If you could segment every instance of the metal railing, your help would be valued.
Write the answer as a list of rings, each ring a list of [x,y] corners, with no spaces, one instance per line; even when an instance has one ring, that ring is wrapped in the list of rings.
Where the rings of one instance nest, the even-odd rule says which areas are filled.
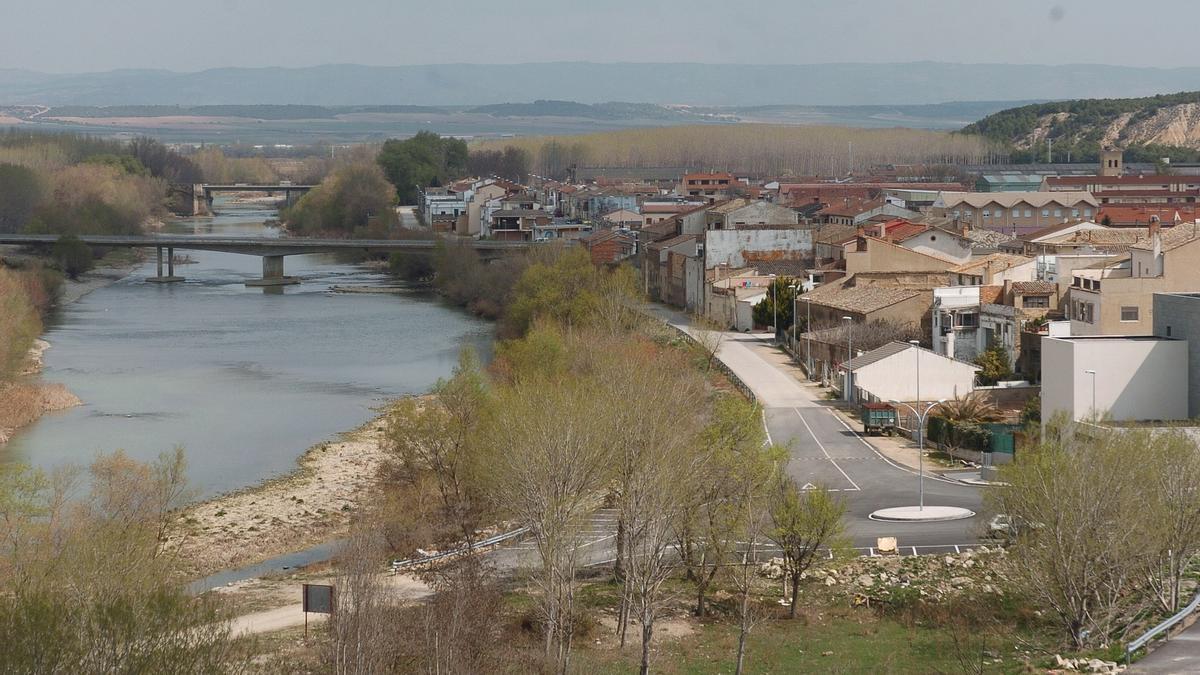
[[[451,557],[481,550],[486,548],[523,535],[529,532],[529,527],[523,527],[509,532],[493,536],[475,543],[469,547],[464,547],[431,555],[403,560],[393,560],[390,566],[391,571],[395,573],[405,568],[433,562]]]
[[[1132,654],[1150,643],[1154,637],[1161,633],[1166,632],[1166,639],[1169,640],[1169,631],[1193,612],[1200,606],[1200,593],[1197,594],[1190,603],[1174,615],[1155,626],[1139,637],[1127,644],[1125,651],[1126,666],[1130,663]]]

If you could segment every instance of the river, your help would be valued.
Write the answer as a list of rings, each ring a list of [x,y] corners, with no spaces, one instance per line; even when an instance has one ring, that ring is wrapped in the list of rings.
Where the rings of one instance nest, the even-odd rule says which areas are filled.
[[[295,469],[296,458],[311,446],[373,418],[373,408],[396,396],[424,392],[452,370],[462,347],[474,347],[486,359],[491,352],[492,324],[445,306],[429,291],[411,290],[399,295],[337,293],[330,286],[391,284],[388,275],[323,254],[286,257],[286,273],[303,281],[277,294],[243,286],[245,281],[262,276],[259,256],[180,250],[197,262],[175,267],[185,282],[159,285],[144,281],[155,274],[152,259],[123,280],[97,290],[60,309],[50,321],[44,337],[52,346],[45,354],[44,380],[63,383],[84,402],[81,406],[48,415],[16,435],[0,452],[0,459],[25,462],[41,467],[88,463],[97,453],[123,449],[132,457],[146,461],[179,444],[185,448],[189,478],[200,499],[251,485]],[[222,236],[279,236],[263,222],[277,214],[272,208],[217,201],[218,216],[172,221],[165,232]]]

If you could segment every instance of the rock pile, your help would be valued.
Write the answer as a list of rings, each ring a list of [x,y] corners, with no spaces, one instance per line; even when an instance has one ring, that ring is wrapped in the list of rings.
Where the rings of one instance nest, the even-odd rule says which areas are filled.
[[[968,593],[1000,594],[1007,580],[1004,569],[1006,560],[1005,549],[982,547],[942,556],[910,556],[862,557],[846,560],[831,561],[807,572],[804,577],[828,587],[831,592],[850,596],[863,595],[886,600],[897,588],[913,588],[923,599],[938,600]],[[768,578],[778,579],[783,577],[782,560],[777,558],[761,566],[761,573]]]
[[[1064,658],[1060,655],[1056,654],[1054,658],[1056,669],[1048,672],[1055,673],[1117,673],[1125,670],[1125,666],[1112,661],[1104,661],[1100,659],[1070,658]]]

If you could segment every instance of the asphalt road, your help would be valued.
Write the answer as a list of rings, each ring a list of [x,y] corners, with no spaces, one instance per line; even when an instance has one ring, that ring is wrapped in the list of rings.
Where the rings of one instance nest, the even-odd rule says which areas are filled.
[[[820,396],[817,388],[805,384],[763,357],[770,336],[751,334],[727,333],[717,355],[753,392],[764,409],[765,424],[772,442],[789,447],[788,473],[801,484],[824,485],[847,500],[847,529],[856,547],[874,547],[877,537],[896,537],[900,548],[918,546],[921,553],[953,548],[978,544],[982,517],[945,522],[897,523],[870,520],[869,514],[881,508],[916,505],[918,501],[918,473],[885,458],[847,426]],[[925,473],[925,505],[964,507],[977,513],[981,512],[982,488],[935,477]],[[685,331],[689,320],[681,313],[654,306],[651,312]]]

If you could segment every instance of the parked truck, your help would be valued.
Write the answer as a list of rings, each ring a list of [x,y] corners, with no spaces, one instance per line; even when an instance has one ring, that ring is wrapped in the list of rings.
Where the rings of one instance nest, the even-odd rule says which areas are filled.
[[[865,435],[894,435],[898,421],[896,409],[887,403],[865,403],[861,409],[861,421]]]

